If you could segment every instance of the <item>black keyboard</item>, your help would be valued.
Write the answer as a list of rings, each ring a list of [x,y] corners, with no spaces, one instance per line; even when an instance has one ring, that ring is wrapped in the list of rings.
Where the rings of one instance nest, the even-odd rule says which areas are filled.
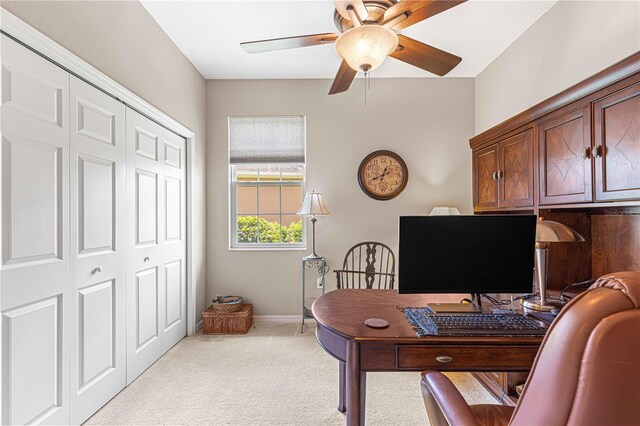
[[[527,318],[520,314],[494,314],[484,313],[482,314],[426,314],[426,324],[430,335],[447,336],[456,336],[475,335],[482,336],[539,335],[545,335],[547,328],[534,321]]]

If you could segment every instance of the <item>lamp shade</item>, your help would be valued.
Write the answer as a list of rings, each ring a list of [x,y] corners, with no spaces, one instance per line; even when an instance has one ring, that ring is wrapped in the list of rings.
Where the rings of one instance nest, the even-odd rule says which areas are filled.
[[[312,192],[306,194],[303,204],[299,211],[296,213],[299,215],[311,215],[315,216],[324,215],[329,215],[329,212],[323,201],[321,193]]]
[[[394,51],[398,45],[398,38],[395,32],[388,28],[377,25],[365,25],[357,27],[351,28],[340,35],[335,43],[335,48],[340,57],[344,59],[351,68],[357,71],[362,70],[366,72],[373,70],[380,66],[388,55]]]
[[[535,241],[540,243],[563,242],[581,242],[585,240],[580,234],[571,228],[558,222],[546,220],[540,217],[536,227],[536,236]]]
[[[429,216],[450,215],[460,215],[460,213],[457,208],[453,207],[434,207],[429,214]]]

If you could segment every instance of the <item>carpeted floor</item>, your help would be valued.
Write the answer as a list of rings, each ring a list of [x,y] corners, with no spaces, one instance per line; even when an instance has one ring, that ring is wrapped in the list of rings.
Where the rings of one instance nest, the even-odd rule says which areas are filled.
[[[235,425],[345,425],[345,416],[337,411],[338,379],[338,362],[324,351],[315,340],[314,325],[307,325],[304,334],[300,335],[298,324],[259,324],[245,336],[205,336],[201,334],[183,339],[128,387],[121,392],[91,418],[85,424],[190,424]],[[366,425],[428,425],[419,385],[419,373],[367,373]],[[454,373],[449,375],[470,403],[497,403],[471,375],[464,373]]]

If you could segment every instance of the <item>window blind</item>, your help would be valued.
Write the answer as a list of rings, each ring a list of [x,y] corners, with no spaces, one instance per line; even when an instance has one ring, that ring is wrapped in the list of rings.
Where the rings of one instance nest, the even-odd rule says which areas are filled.
[[[305,163],[305,140],[304,117],[298,116],[253,116],[251,117],[229,117],[229,147],[231,164],[248,163]]]

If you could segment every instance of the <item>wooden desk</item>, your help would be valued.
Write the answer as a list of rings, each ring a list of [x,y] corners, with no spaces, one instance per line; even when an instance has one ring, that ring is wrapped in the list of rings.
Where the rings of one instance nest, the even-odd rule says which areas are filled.
[[[318,341],[325,350],[339,361],[340,384],[338,409],[342,412],[346,411],[347,425],[364,425],[366,381],[366,371],[420,371],[424,370],[457,371],[529,371],[542,341],[542,337],[430,337],[418,338],[398,307],[410,307],[423,306],[431,302],[459,302],[461,295],[399,295],[396,290],[372,290],[342,289],[333,291],[319,297],[313,305],[312,312],[318,324],[316,332]],[[366,326],[363,321],[372,317],[383,318],[391,324],[386,329],[374,329]],[[446,364],[436,360],[437,356],[448,356],[453,359]]]

